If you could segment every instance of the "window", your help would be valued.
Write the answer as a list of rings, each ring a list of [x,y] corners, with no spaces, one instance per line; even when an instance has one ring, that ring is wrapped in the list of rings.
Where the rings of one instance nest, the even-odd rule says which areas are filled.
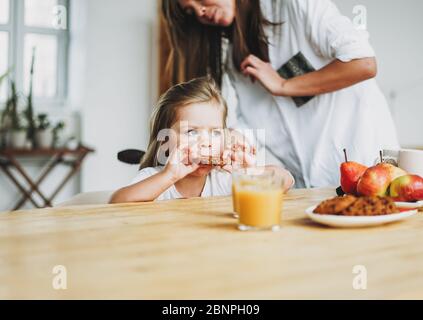
[[[17,89],[21,92],[28,94],[31,63],[33,51],[35,53],[34,78],[33,94],[36,105],[51,106],[63,104],[66,96],[67,64],[67,56],[69,36],[68,31],[68,6],[69,0],[0,0],[0,75],[5,73],[11,67],[13,71],[12,75],[16,83]],[[7,94],[6,86],[2,86],[0,93],[0,101],[5,101]]]

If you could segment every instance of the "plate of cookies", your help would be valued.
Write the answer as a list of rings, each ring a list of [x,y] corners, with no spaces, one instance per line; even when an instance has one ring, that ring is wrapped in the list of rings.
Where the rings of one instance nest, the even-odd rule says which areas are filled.
[[[308,217],[317,223],[333,227],[352,228],[378,226],[403,220],[416,214],[419,211],[415,209],[406,209],[397,207],[396,203],[388,197],[358,197],[347,195],[337,197],[323,201],[319,205],[311,207],[306,210]]]

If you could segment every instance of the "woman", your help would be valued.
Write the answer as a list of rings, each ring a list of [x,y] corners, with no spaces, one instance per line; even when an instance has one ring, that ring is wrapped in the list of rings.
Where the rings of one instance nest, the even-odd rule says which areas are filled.
[[[237,96],[236,123],[232,126],[256,129],[266,129],[265,145],[268,157],[287,167],[294,175],[297,187],[309,187],[332,186],[339,184],[339,166],[343,159],[342,149],[346,148],[351,159],[368,165],[372,164],[381,149],[399,149],[396,131],[385,99],[374,79],[377,69],[374,51],[368,42],[367,32],[356,30],[351,21],[342,15],[331,1],[325,0],[163,0],[163,13],[168,25],[168,31],[173,47],[170,64],[174,82],[209,74],[222,84],[222,75],[227,72]],[[228,42],[228,50],[223,50]]]

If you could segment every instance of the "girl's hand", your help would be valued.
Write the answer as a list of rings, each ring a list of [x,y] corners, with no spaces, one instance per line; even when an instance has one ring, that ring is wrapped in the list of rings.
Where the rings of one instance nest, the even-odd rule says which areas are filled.
[[[246,137],[246,136],[235,130],[230,130],[230,137],[231,147],[233,151],[239,151],[239,150],[255,155],[256,153],[256,148],[252,145],[250,143]]]
[[[242,73],[246,76],[250,76],[253,80],[258,80],[272,95],[277,96],[286,96],[287,94],[286,90],[284,90],[284,86],[287,80],[281,77],[273,68],[270,63],[266,63],[257,57],[253,55],[249,55],[241,64],[241,69]]]
[[[239,150],[232,153],[232,166],[234,169],[241,168],[245,168],[252,167],[256,166],[257,162],[256,159],[256,155],[251,153],[244,150]]]
[[[276,173],[283,178],[284,183],[283,188],[284,193],[285,193],[291,189],[294,186],[295,182],[294,178],[291,173],[287,170],[279,166],[271,165],[265,167],[268,168],[275,170]]]
[[[254,167],[256,164],[256,156],[246,152],[242,151],[233,152],[232,150],[225,150],[223,154],[223,159],[229,164],[223,165],[222,169],[230,173],[237,169],[242,168]]]
[[[183,144],[172,151],[165,167],[164,172],[170,176],[170,177],[175,183],[198,169],[199,167],[198,161],[195,161],[198,159],[199,149],[197,144],[193,144],[189,145],[187,144]]]
[[[238,132],[234,130],[230,131],[231,139],[230,149],[224,149],[222,158],[227,164],[221,168],[231,173],[234,169],[238,168],[242,168],[251,167],[256,165],[256,148],[250,144],[245,136]]]

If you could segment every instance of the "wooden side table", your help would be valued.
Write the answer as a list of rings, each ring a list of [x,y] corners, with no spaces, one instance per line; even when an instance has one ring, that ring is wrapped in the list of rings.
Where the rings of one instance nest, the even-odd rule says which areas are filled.
[[[81,146],[74,150],[64,148],[62,149],[46,149],[24,150],[6,149],[0,150],[0,168],[18,189],[23,195],[12,210],[19,210],[29,200],[35,208],[52,207],[52,202],[59,193],[75,174],[78,173],[84,160],[88,154],[94,152],[94,150],[83,146]],[[40,190],[40,186],[58,164],[66,165],[70,168],[69,172],[65,175],[52,194],[49,196],[44,195]],[[48,162],[46,166],[42,171],[39,177],[35,181],[31,178],[18,160],[27,158],[49,158]],[[16,177],[20,175],[29,186],[28,190]],[[33,197],[34,193],[39,195],[43,202],[42,204],[37,203]]]

